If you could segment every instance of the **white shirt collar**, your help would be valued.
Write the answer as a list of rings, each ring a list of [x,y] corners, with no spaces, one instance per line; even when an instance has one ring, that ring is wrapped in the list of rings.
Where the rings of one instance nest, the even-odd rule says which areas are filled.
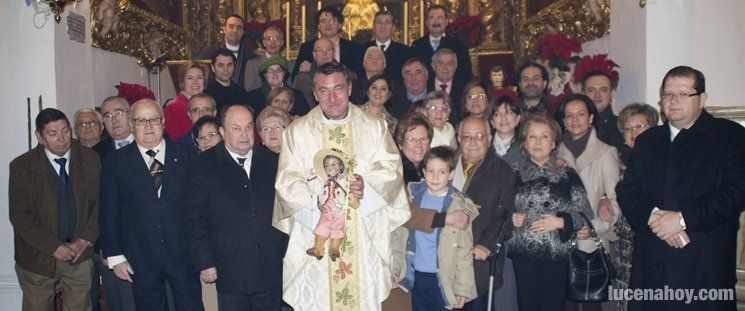
[[[440,81],[436,78],[435,77],[434,86],[436,90],[441,90],[441,89],[440,85],[445,84],[447,85],[446,91],[449,95],[451,93],[453,81],[452,80],[449,82],[444,82]]]
[[[142,156],[149,169],[150,163],[150,156],[146,152],[151,149],[156,152],[155,160],[156,159],[161,162],[161,164],[165,165],[165,151],[166,145],[164,139],[161,139],[160,143],[154,147],[149,149],[141,146],[142,145],[137,144],[138,149]]]
[[[237,165],[238,164],[239,164],[238,158],[246,158],[245,163],[244,161],[243,169],[246,171],[247,177],[248,175],[250,179],[251,168],[251,164],[253,152],[253,149],[250,149],[248,153],[245,155],[240,155],[236,153],[233,152],[225,146],[226,149]]]
[[[53,160],[59,158],[64,158],[67,160],[65,164],[65,170],[68,174],[68,177],[70,172],[69,169],[70,162],[71,148],[67,150],[67,152],[61,157],[53,153],[45,147],[44,150],[49,162],[50,162],[54,169],[57,174],[59,174],[60,166],[57,162]]]
[[[386,50],[388,47],[389,49],[392,39],[389,39],[385,42],[381,42],[377,40],[376,39],[376,44],[379,48],[381,45],[385,45]]]
[[[351,114],[351,110],[348,106],[347,111],[347,115],[342,119],[338,120],[334,120],[327,118],[322,112],[323,123],[329,125],[340,125],[348,123]],[[353,104],[349,103],[347,105],[352,105]]]
[[[435,37],[430,34],[429,36],[430,42],[437,40],[440,40],[445,37],[445,36],[444,32],[440,37]]]
[[[114,146],[115,150],[121,149],[120,148],[118,145],[118,143],[125,141],[129,142],[127,143],[132,143],[134,139],[134,137],[133,133],[130,133],[126,138],[122,140],[118,140],[114,139]]]
[[[671,136],[671,142],[674,141],[675,137],[679,134],[681,130],[675,127],[670,123],[668,123],[669,125]]]

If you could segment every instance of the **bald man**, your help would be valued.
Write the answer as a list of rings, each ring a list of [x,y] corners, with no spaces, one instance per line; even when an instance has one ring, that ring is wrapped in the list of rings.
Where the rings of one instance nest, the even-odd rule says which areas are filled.
[[[177,310],[203,310],[198,272],[194,269],[188,247],[185,208],[185,200],[188,181],[187,170],[193,154],[186,147],[163,138],[163,112],[161,106],[153,100],[144,99],[135,103],[129,113],[129,123],[134,133],[134,142],[109,154],[105,159],[102,171],[102,187],[107,190],[101,194],[101,207],[100,222],[102,230],[100,240],[103,255],[107,257],[109,267],[119,278],[132,283],[135,303],[138,310],[166,310],[165,280],[170,285]]]

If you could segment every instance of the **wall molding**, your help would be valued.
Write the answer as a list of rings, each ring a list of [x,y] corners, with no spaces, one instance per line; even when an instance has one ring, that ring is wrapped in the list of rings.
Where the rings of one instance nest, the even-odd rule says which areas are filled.
[[[5,274],[6,275],[0,275],[0,294],[21,294],[22,292],[16,274],[9,275]]]

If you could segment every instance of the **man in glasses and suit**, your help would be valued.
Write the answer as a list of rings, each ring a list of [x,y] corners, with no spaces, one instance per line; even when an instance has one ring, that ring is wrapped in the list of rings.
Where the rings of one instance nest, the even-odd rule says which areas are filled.
[[[101,186],[107,190],[101,193],[101,247],[109,266],[120,279],[132,282],[135,302],[137,310],[166,310],[165,281],[170,285],[177,310],[203,310],[198,272],[194,269],[188,247],[185,208],[188,167],[193,154],[186,147],[163,138],[163,114],[161,106],[153,100],[143,99],[133,105],[129,115],[129,121],[135,136],[133,143],[110,154],[104,161]]]

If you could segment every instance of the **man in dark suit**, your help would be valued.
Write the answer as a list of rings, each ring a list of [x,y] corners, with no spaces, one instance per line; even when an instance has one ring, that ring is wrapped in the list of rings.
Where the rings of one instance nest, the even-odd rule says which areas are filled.
[[[202,59],[209,59],[219,49],[227,49],[231,51],[236,58],[235,66],[235,70],[231,79],[235,83],[240,86],[243,86],[245,77],[244,66],[248,60],[255,58],[258,55],[244,47],[241,40],[245,32],[245,20],[239,15],[231,14],[226,19],[223,31],[224,35],[224,39],[216,45],[208,47],[202,50],[200,54]]]
[[[362,76],[364,73],[362,66],[360,54],[361,49],[357,43],[341,38],[341,28],[344,22],[344,17],[334,6],[326,6],[319,11],[315,21],[318,26],[321,33],[321,37],[328,39],[332,42],[335,52],[334,57],[336,61],[343,64],[349,69],[353,70],[357,76]],[[293,82],[298,73],[310,71],[314,57],[313,53],[316,39],[303,43],[300,47],[296,61],[296,65],[292,73],[291,78]]]
[[[102,163],[109,153],[128,145],[134,140],[129,121],[127,120],[130,107],[127,101],[123,98],[116,96],[112,96],[105,99],[101,105],[101,112],[103,116],[104,127],[109,135],[93,147],[92,149],[97,152]],[[93,282],[91,292],[91,296],[94,306],[93,311],[98,310],[96,305],[100,297],[100,288],[103,288],[107,311],[126,311],[135,310],[134,301],[131,284],[116,277],[113,272],[109,269],[107,261],[101,255],[100,243],[96,243],[94,249],[96,256],[93,257],[95,266],[94,280],[101,276],[103,279],[103,287],[98,282]]]
[[[101,179],[102,188],[100,217],[102,250],[108,261],[109,266],[119,278],[132,282],[135,301],[138,310],[164,310],[166,306],[165,280],[172,290],[176,310],[203,310],[198,273],[194,269],[188,249],[188,242],[185,209],[185,198],[188,185],[188,169],[193,153],[183,146],[163,138],[163,114],[161,106],[153,100],[144,99],[133,104],[129,123],[134,129],[135,142],[108,155],[104,161]]]
[[[245,106],[235,105],[225,110],[220,131],[225,140],[202,154],[192,164],[191,184],[187,200],[187,217],[192,258],[202,280],[207,283],[217,282],[219,310],[279,310],[282,296],[282,262],[288,237],[273,227],[271,223],[274,200],[274,185],[277,168],[278,155],[265,148],[253,146],[254,126],[252,113]]]
[[[101,112],[105,129],[109,135],[91,148],[98,153],[102,162],[107,154],[112,151],[117,150],[131,143],[134,139],[128,119],[128,115],[130,107],[128,103],[124,98],[116,96],[112,96],[105,99],[101,105]]]
[[[373,25],[373,29],[374,39],[365,43],[362,47],[361,51],[366,51],[369,46],[378,46],[384,52],[386,60],[386,67],[383,73],[395,82],[399,83],[403,82],[403,78],[401,70],[405,61],[410,57],[410,51],[409,47],[398,42],[392,41],[392,36],[395,28],[395,24],[393,14],[389,11],[380,11],[375,14]]]
[[[457,55],[451,50],[447,48],[439,48],[433,56],[431,65],[434,71],[435,76],[430,85],[429,89],[441,90],[449,95],[451,102],[451,110],[449,122],[455,126],[459,124],[463,108],[461,105],[461,97],[467,81],[455,79],[455,74],[458,64]]]
[[[616,189],[619,205],[635,231],[630,288],[647,290],[688,289],[697,293],[711,289],[720,290],[719,300],[667,301],[629,301],[629,310],[737,310],[734,295],[736,280],[736,254],[740,213],[745,203],[745,127],[725,119],[715,118],[704,109],[707,98],[704,74],[690,67],[681,66],[672,69],[665,75],[661,89],[661,107],[668,120],[663,125],[651,128],[636,138],[629,165]]]
[[[418,58],[413,57],[406,60],[403,65],[401,70],[403,76],[405,89],[404,92],[395,93],[395,87],[393,96],[403,96],[406,108],[407,111],[411,109],[411,105],[416,101],[423,100],[429,92],[433,90],[428,83],[429,72],[428,71],[425,64]]]
[[[430,6],[426,11],[426,24],[429,30],[429,36],[423,36],[412,43],[411,51],[412,55],[420,59],[424,63],[429,66],[433,56],[436,51],[441,48],[448,48],[456,53],[458,62],[455,77],[456,80],[469,82],[472,78],[472,72],[470,55],[466,46],[459,39],[445,36],[445,33],[448,22],[447,10],[444,6],[435,4]],[[430,73],[430,77],[434,77],[433,67],[427,67]]]
[[[98,237],[98,223],[100,162],[96,153],[72,140],[70,124],[63,112],[53,108],[45,108],[36,118],[36,137],[40,145],[13,160],[9,169],[9,213],[14,232],[16,271],[19,283],[23,293],[23,310],[54,310],[55,283],[59,282],[64,297],[63,308],[67,310],[91,310],[90,293],[93,269],[91,243],[95,243]]]
[[[226,107],[233,104],[247,104],[249,98],[246,90],[231,80],[231,78],[234,74],[235,70],[236,59],[232,52],[226,49],[218,49],[211,57],[211,69],[214,77],[209,80],[203,93],[209,94],[214,99],[216,106],[216,113],[218,114]]]

